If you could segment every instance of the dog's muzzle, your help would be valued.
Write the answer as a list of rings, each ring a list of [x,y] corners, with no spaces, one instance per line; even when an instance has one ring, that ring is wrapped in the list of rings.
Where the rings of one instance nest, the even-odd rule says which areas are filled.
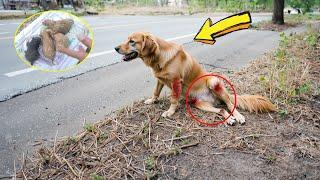
[[[115,49],[119,54],[123,54],[124,56],[122,58],[123,61],[130,61],[138,57],[138,52],[134,51],[129,52],[131,53],[126,54],[122,53],[119,46],[117,47],[115,47]]]

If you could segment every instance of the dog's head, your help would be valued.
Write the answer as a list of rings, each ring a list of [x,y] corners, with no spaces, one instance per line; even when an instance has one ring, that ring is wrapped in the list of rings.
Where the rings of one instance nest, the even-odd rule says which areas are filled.
[[[158,47],[158,45],[154,37],[154,36],[149,33],[141,32],[135,32],[130,35],[127,40],[115,48],[116,51],[120,54],[124,55],[122,59],[125,61],[129,61],[134,59],[138,57],[142,58],[145,57],[150,56],[155,53]]]

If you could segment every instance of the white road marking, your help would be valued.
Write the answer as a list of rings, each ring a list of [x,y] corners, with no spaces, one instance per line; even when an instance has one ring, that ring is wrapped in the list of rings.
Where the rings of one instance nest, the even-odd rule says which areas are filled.
[[[27,69],[21,69],[23,70],[14,71],[9,73],[3,74],[8,77],[12,77],[23,74],[34,71],[36,70],[32,68],[25,68]]]
[[[7,34],[11,32],[0,32],[0,36],[2,34]]]
[[[164,21],[160,21],[154,22],[151,21],[147,22],[136,23],[126,24],[115,25],[111,26],[109,25],[94,27],[92,28],[93,30],[106,29],[112,28],[123,27],[138,25],[151,24],[159,23],[168,22],[168,20]]]
[[[0,40],[13,39],[15,37],[11,36],[7,36],[9,37],[0,37]]]
[[[194,34],[189,34],[176,37],[172,38],[169,38],[165,40],[167,41],[172,41],[185,38],[196,35],[193,33]]]
[[[88,58],[91,58],[103,55],[113,53],[117,51],[113,50],[107,50],[109,51],[105,51],[97,53],[93,53],[89,54]]]
[[[34,71],[36,70],[32,68],[28,68],[26,69],[15,71],[9,73],[3,74],[8,77],[12,77],[27,73]],[[117,52],[114,50],[106,50],[108,51],[104,51],[96,53],[91,53],[88,57],[88,58],[92,58],[108,54],[115,53]],[[182,39],[193,36],[196,34],[188,34],[180,36],[176,37],[164,39],[167,41],[172,41],[180,39]]]

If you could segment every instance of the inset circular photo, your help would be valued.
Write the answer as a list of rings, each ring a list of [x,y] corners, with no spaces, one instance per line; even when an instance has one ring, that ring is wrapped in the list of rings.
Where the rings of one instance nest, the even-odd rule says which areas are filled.
[[[93,32],[86,22],[82,19],[69,13],[62,11],[48,11],[36,14],[24,20],[17,29],[15,35],[14,43],[17,53],[21,60],[34,68],[44,71],[53,72],[64,71],[76,66],[85,60],[93,47]]]

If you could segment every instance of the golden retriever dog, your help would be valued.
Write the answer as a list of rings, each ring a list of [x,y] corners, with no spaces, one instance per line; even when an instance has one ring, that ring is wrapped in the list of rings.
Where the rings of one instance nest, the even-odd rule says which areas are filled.
[[[189,86],[196,78],[206,74],[208,74],[194,58],[184,50],[182,46],[175,43],[166,41],[149,33],[143,32],[135,32],[130,35],[127,40],[115,48],[117,52],[123,55],[123,61],[129,61],[137,58],[141,58],[145,65],[151,68],[155,77],[158,79],[152,97],[144,102],[147,104],[151,104],[157,101],[161,91],[165,85],[171,90],[170,102],[171,104],[167,111],[163,112],[162,117],[171,117],[175,112],[178,106],[179,100],[187,90]],[[221,101],[225,103],[230,111],[233,109],[234,101],[234,95],[229,94],[222,79],[214,76],[207,76],[196,81],[190,90],[191,104],[202,110],[216,113],[226,118],[230,115],[225,109],[213,107],[217,102]],[[240,109],[247,110],[251,112],[267,112],[276,110],[275,106],[266,98],[258,95],[237,95],[237,105]],[[233,113],[226,121],[228,124],[232,125],[239,121],[240,125],[245,123],[245,117],[236,110]]]

